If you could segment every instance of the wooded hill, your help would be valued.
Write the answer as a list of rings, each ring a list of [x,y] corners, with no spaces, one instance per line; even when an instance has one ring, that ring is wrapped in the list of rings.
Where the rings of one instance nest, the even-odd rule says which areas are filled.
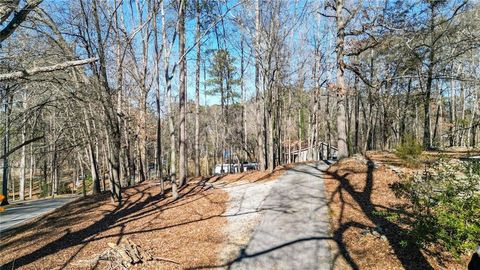
[[[3,140],[3,193],[7,193],[7,178],[18,185],[22,200],[29,179],[41,180],[51,194],[58,193],[60,179],[81,181],[83,175],[93,180],[92,193],[98,193],[104,188],[100,180],[106,181],[105,187],[120,201],[122,187],[151,178],[172,184],[174,197],[177,187],[185,184],[188,176],[211,174],[213,166],[221,162],[227,150],[243,161],[258,161],[260,170],[271,169],[286,161],[282,158],[289,141],[303,141],[311,148],[323,141],[339,148],[339,158],[373,149],[391,149],[403,141],[420,141],[425,149],[452,147],[479,147],[479,103],[479,5],[473,1],[378,1],[359,4],[354,1],[268,1],[256,0],[219,2],[199,0],[79,1],[28,1],[1,2],[1,23],[0,84],[2,92],[1,133]]]

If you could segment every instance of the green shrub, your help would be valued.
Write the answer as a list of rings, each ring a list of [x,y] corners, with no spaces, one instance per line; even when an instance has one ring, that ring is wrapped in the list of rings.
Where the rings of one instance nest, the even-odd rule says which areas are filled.
[[[50,195],[50,185],[47,183],[42,181],[40,184],[40,192],[39,197],[42,198],[46,197]]]
[[[480,236],[480,192],[479,188],[480,178],[480,166],[476,169],[472,169],[472,165],[465,163],[454,163],[440,162],[428,170],[422,175],[418,175],[413,178],[409,187],[410,191],[410,199],[413,205],[414,216],[412,229],[411,233],[418,243],[425,244],[431,242],[440,243],[455,256],[459,256],[467,251],[474,249]]]
[[[410,135],[406,135],[402,143],[401,143],[396,147],[395,152],[396,155],[403,160],[409,162],[407,163],[412,163],[417,162],[419,157],[421,156],[423,149],[422,143],[418,141],[414,136]]]
[[[87,192],[92,189],[93,183],[93,179],[91,175],[87,175],[85,179],[85,188],[86,192]],[[77,194],[82,194],[83,192],[83,182],[84,181],[80,180],[80,185],[78,189],[77,187]]]
[[[68,185],[71,183],[66,182],[63,182],[59,183],[59,188],[58,186],[57,194],[68,194],[72,193],[72,190],[70,186]]]

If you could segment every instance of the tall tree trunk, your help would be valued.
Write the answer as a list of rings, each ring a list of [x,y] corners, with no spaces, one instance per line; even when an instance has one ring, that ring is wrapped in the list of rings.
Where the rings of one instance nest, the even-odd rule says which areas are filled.
[[[102,145],[102,151],[103,161],[98,151],[97,152],[96,156],[98,157],[98,161],[103,163],[103,166],[99,165],[98,164],[98,168],[104,168],[100,170],[100,173],[102,181],[103,191],[107,190],[106,183],[107,176],[110,180],[112,177],[111,166],[109,165],[108,158],[108,154],[110,146],[109,145],[109,139],[107,134],[105,134],[105,136],[107,140],[107,142]]]
[[[480,123],[476,123],[476,119],[478,122],[478,115],[477,117],[478,112],[479,102],[479,97],[478,90],[474,88],[474,93],[473,106],[470,124],[470,128],[469,132],[470,136],[469,145],[473,148],[475,148],[476,140],[476,131],[477,125]]]
[[[186,184],[187,176],[187,172],[186,141],[186,84],[187,68],[185,55],[185,20],[186,4],[185,0],[179,0],[179,22],[178,26],[179,40],[179,86],[179,114],[180,112],[179,121],[179,179],[178,183],[180,187],[184,186]]]
[[[215,170],[215,166],[217,165],[217,161],[218,145],[218,132],[217,132],[215,137],[214,146],[213,155],[214,161],[213,159],[214,170]],[[214,175],[215,173],[215,171],[212,172]],[[223,164],[222,167],[223,169]],[[221,171],[223,170],[222,168]]]
[[[267,153],[268,159],[268,163],[267,161],[268,166],[268,170],[273,171],[274,167],[275,167],[274,160],[274,116],[272,110],[274,108],[270,108],[268,112],[268,144],[267,142],[268,150],[268,155]],[[273,106],[273,105],[271,101],[269,106]]]
[[[123,124],[123,130],[125,145],[124,153],[127,169],[127,181],[126,181],[128,185],[134,185],[135,167],[131,151],[131,146],[130,137],[131,139],[130,129],[128,126],[127,119],[124,119]]]
[[[2,189],[2,193],[5,197],[1,204],[2,205],[9,205],[8,198],[8,183],[10,171],[9,164],[9,158],[7,154],[9,152],[10,134],[10,121],[11,107],[10,109],[11,97],[10,90],[7,86],[5,89],[4,103],[5,121],[5,127],[3,145],[3,153],[4,157],[3,162],[3,168]]]
[[[146,148],[146,129],[145,131],[146,123],[146,98],[142,93],[140,110],[139,114],[138,137],[139,139],[137,143],[138,160],[139,180],[140,183],[145,181],[147,177],[146,174],[147,174]]]
[[[94,25],[97,38],[97,47],[99,58],[99,71],[98,76],[101,86],[101,92],[100,96],[107,124],[110,141],[109,161],[113,178],[110,179],[112,188],[112,199],[116,200],[119,205],[122,203],[121,188],[120,153],[121,155],[121,138],[118,113],[112,102],[111,89],[108,83],[106,64],[106,58],[103,39],[97,5],[97,0],[92,0],[92,10],[94,21]]]
[[[93,144],[93,139],[92,137],[94,136],[92,132],[89,118],[87,113],[85,109],[83,111],[84,113],[86,130],[87,140],[87,147],[86,151],[90,161],[91,174],[93,183],[93,191],[92,189],[93,194],[100,194],[101,192],[100,180],[99,176],[97,160],[97,155],[96,157],[95,152]]]
[[[195,128],[194,149],[194,153],[195,175],[197,178],[200,174],[200,149],[199,145],[200,127],[199,117],[200,113],[200,69],[201,55],[200,28],[201,24],[200,20],[201,10],[200,5],[200,1],[196,0],[195,4],[196,14],[196,36],[197,48],[196,63],[195,86]]]
[[[161,51],[159,48],[158,34],[157,19],[157,12],[158,8],[155,3],[155,13],[153,23],[153,27],[155,42],[154,46],[155,50],[155,68],[156,92],[156,107],[157,111],[156,132],[156,167],[155,165],[157,181],[160,181],[161,189],[162,195],[165,191],[163,175],[162,145],[162,140],[161,117],[161,107],[160,100],[161,96],[160,83],[160,75],[159,71],[160,67]]]
[[[210,170],[209,153],[209,147],[208,139],[209,135],[207,129],[205,129],[205,155],[206,171],[206,175],[211,175],[214,173]],[[207,87],[205,82],[203,86],[204,88],[204,100],[205,108],[207,108]],[[206,74],[207,74],[206,70],[206,66],[204,63],[203,68],[203,81],[206,82]],[[216,157],[215,159],[216,155],[216,146],[214,146],[214,159],[215,157],[214,165],[215,167]]]
[[[20,176],[19,195],[19,199],[23,201],[24,199],[25,201],[25,192],[26,160],[26,149],[25,144],[21,149],[20,171]],[[25,143],[26,139],[27,117],[26,119],[27,99],[27,91],[28,90],[24,89],[23,98],[23,119],[22,134],[21,136],[22,140],[22,144],[24,144]]]
[[[80,177],[82,181],[82,194],[84,198],[86,195],[86,182],[83,164],[82,158],[80,152],[78,152],[77,159],[78,159],[78,163],[80,167]]]
[[[35,158],[33,150],[33,144],[30,144],[30,161],[29,180],[29,199],[32,199],[33,185],[33,181],[35,169]]]
[[[118,140],[119,140],[120,149],[118,149],[119,171],[118,185],[122,185],[122,169],[126,170],[125,165],[122,161],[128,159],[128,155],[124,154],[121,148],[121,143],[122,123],[124,123],[119,115],[122,115],[123,89],[123,80],[124,82],[123,69],[122,44],[121,39],[119,35],[115,37],[117,38],[116,51],[117,51],[116,60],[117,70],[116,68],[117,100],[116,117],[117,121],[116,125],[118,126],[117,131]],[[119,22],[124,20],[123,16],[123,12],[115,12],[114,21],[117,31],[120,31],[120,27]],[[105,179],[103,176],[103,183],[105,189]],[[117,6],[117,0],[114,0],[115,6]],[[141,139],[145,139],[142,136]],[[123,174],[125,177],[126,173]],[[125,139],[128,140],[128,137]]]
[[[455,81],[452,79],[450,82],[450,122],[449,133],[450,147],[451,147],[455,146],[456,142],[455,138],[456,126],[456,98]]]
[[[52,152],[52,156],[51,169],[52,167],[51,176],[51,184],[52,182],[51,196],[54,197],[58,194],[58,159],[57,148],[56,143],[54,143]]]
[[[291,133],[288,127],[290,127],[292,124],[291,114],[292,102],[292,95],[291,91],[289,91],[288,106],[288,124],[287,128],[288,140],[288,154],[287,163],[292,163],[292,156],[291,158],[292,152],[292,144]]]
[[[41,186],[41,188],[42,192],[45,188],[45,194],[49,194],[48,187],[48,168],[47,164],[48,160],[48,152],[49,148],[45,147],[44,148],[42,152],[43,160],[43,166],[42,170],[43,172],[43,176]],[[44,139],[44,143],[45,145],[47,144],[47,140],[45,135]]]
[[[459,134],[459,141],[462,147],[466,146],[465,137],[466,128],[465,126],[466,122],[465,111],[465,86],[464,82],[460,82],[460,99],[461,115],[460,113],[461,119],[461,130]]]
[[[438,134],[439,132],[440,134],[442,129],[441,125],[441,121],[442,103],[442,97],[439,96],[437,99],[437,106],[436,110],[435,123],[434,127],[432,140],[434,148],[435,147],[441,147],[441,133],[440,136],[439,141],[437,140]]]
[[[110,157],[109,157],[111,169],[111,178],[110,176],[111,191],[118,204],[120,205],[122,204],[121,187],[121,182],[122,182],[121,178],[120,159],[119,161],[120,156],[121,144],[119,133],[115,130],[113,134],[112,134],[110,151]]]
[[[364,109],[365,127],[366,132],[365,133],[366,137],[365,139],[364,152],[365,152],[374,148],[374,133],[375,127],[373,122],[374,116],[374,100],[372,91],[374,90],[373,87],[367,87],[368,95],[368,100],[367,98],[368,106],[368,118],[366,118],[366,106]],[[370,57],[370,81],[374,82],[373,81],[375,76],[374,56],[374,52],[372,49]]]
[[[211,170],[210,172],[209,159],[209,148],[208,135],[209,135],[206,129],[205,130],[205,135],[204,133],[205,142],[204,147],[205,145],[205,154],[204,158],[205,166],[205,174],[203,175],[208,176],[212,174]]]
[[[56,114],[54,110],[51,125],[51,129],[53,132],[53,136],[52,134],[53,139],[52,152],[51,169],[52,167],[51,174],[52,188],[51,192],[51,196],[53,197],[58,194],[58,186],[59,182],[58,175],[58,159],[57,144],[58,136],[56,133]]]
[[[222,127],[221,148],[221,168],[220,172],[224,174],[224,159],[226,151],[225,152],[225,147],[227,132],[227,128],[225,108],[225,93],[223,85],[223,80],[222,80],[220,85],[221,101],[221,119]]]
[[[408,82],[406,97],[405,98],[404,107],[402,111],[402,116],[400,122],[400,126],[399,131],[402,144],[404,142],[405,142],[407,114],[408,110],[409,112],[410,103],[410,99],[411,89],[412,79],[410,78]]]
[[[15,190],[15,182],[13,178],[12,179],[12,175],[10,172],[8,175],[9,181],[11,184],[12,200],[13,201],[17,200],[16,199]]]
[[[355,80],[355,87],[354,85],[355,93],[355,110],[354,114],[355,120],[355,126],[354,145],[354,152],[357,153],[360,151],[359,145],[360,121],[360,101],[361,97],[360,92],[358,88],[358,78],[356,75]]]
[[[260,0],[256,0],[255,17],[255,40],[254,44],[255,52],[255,82],[256,96],[255,100],[256,106],[256,116],[257,138],[257,159],[259,170],[263,171],[266,169],[265,158],[264,133],[264,126],[265,128],[264,119],[264,112],[262,104],[262,94],[260,88],[260,55],[261,23],[260,16],[261,18]]]
[[[332,143],[332,129],[330,119],[330,103],[331,105],[330,98],[330,93],[327,89],[326,94],[327,95],[326,100],[325,112],[326,118],[326,139],[328,147],[329,148]],[[327,149],[327,159],[330,158],[329,155],[329,149]]]
[[[173,199],[178,199],[178,190],[176,176],[176,143],[175,138],[174,115],[173,108],[172,85],[172,75],[170,74],[169,65],[171,49],[171,46],[168,46],[167,41],[166,25],[165,17],[164,2],[162,1],[160,8],[161,9],[162,25],[162,34],[163,46],[166,50],[164,57],[164,75],[166,88],[167,102],[167,106],[166,110],[168,117],[169,134],[170,142],[169,174],[169,179],[171,183],[172,187],[172,195]]]
[[[248,143],[247,132],[247,118],[246,112],[247,100],[245,88],[244,77],[245,66],[244,61],[245,61],[244,50],[244,40],[242,36],[240,46],[241,51],[240,68],[240,86],[241,90],[242,106],[242,140],[243,146],[242,146],[244,153],[244,159],[247,160],[248,152],[247,147],[248,149],[247,141]]]
[[[336,3],[337,31],[336,45],[337,57],[336,73],[337,85],[337,138],[338,158],[340,159],[348,156],[347,136],[346,131],[346,121],[345,98],[346,92],[344,82],[344,50],[345,28],[345,24],[344,19],[342,13],[344,4],[343,0],[337,0]]]
[[[429,67],[426,89],[424,100],[424,115],[423,136],[423,145],[426,150],[431,149],[431,132],[430,107],[431,95],[431,91],[433,76],[433,67]]]
[[[426,87],[424,97],[424,114],[423,137],[423,144],[424,148],[428,150],[432,148],[431,141],[431,131],[430,108],[431,94],[432,92],[433,76],[435,65],[435,50],[434,45],[435,47],[434,35],[435,31],[434,8],[434,2],[431,2],[430,5],[431,14],[430,23],[430,44],[429,61],[428,66]]]

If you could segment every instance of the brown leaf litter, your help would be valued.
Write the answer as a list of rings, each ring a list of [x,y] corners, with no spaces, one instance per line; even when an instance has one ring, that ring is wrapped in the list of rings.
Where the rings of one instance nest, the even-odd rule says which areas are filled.
[[[202,182],[191,183],[181,190],[181,198],[174,202],[161,195],[158,183],[147,182],[128,188],[124,192],[123,207],[118,207],[112,203],[108,195],[92,196],[73,202],[52,213],[20,227],[13,233],[0,236],[0,249],[2,253],[0,260],[3,269],[84,269],[110,269],[111,262],[107,260],[98,260],[92,265],[84,262],[94,259],[110,247],[120,245],[127,241],[134,243],[143,251],[147,251],[153,259],[131,264],[130,269],[182,269],[215,263],[225,237],[220,230],[226,224],[226,219],[221,216],[225,209],[228,196],[225,191],[206,185]]]
[[[175,201],[161,194],[160,185],[154,182],[145,182],[123,190],[123,202],[121,208],[112,202],[108,194],[86,197],[68,204],[49,214],[31,221],[7,233],[0,236],[0,249],[2,253],[0,260],[0,269],[76,269],[185,269],[218,264],[226,241],[225,230],[228,221],[223,215],[230,197],[227,192],[213,184],[242,182],[261,183],[275,179],[283,173],[290,166],[280,166],[269,172],[250,171],[238,174],[231,174],[206,178],[192,178],[187,186],[180,190],[181,197]]]
[[[366,160],[357,157],[342,160],[329,168],[326,174],[325,184],[331,216],[332,234],[335,240],[332,249],[334,256],[335,269],[426,269],[465,269],[467,257],[459,262],[444,252],[438,247],[430,247],[423,249],[403,245],[403,235],[408,227],[403,218],[390,219],[380,213],[387,211],[397,212],[399,217],[408,215],[408,201],[396,196],[392,187],[403,181],[394,171],[385,165],[379,165],[378,160]],[[394,158],[386,154],[375,153],[379,156]]]

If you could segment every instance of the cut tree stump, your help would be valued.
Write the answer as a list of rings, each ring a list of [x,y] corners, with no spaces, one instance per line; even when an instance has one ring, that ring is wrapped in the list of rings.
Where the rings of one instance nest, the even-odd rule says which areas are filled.
[[[135,265],[145,263],[153,260],[152,256],[146,252],[142,251],[140,247],[128,239],[118,244],[113,243],[108,243],[108,248],[100,254],[89,260],[83,260],[78,262],[77,264],[88,265],[94,265],[101,261],[107,261],[110,265],[110,269],[119,269],[126,270]]]

